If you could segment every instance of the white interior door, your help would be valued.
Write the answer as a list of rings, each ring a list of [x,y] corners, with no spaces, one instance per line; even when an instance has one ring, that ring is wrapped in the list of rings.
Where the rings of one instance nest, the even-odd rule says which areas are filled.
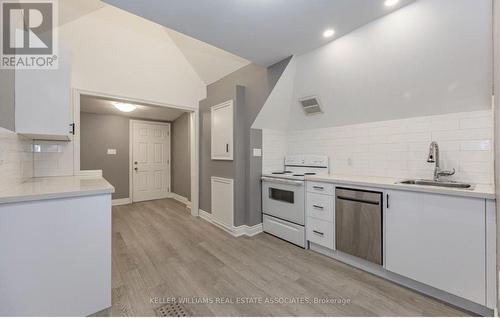
[[[168,197],[170,192],[170,123],[164,123],[139,121],[131,120],[132,130],[132,198],[134,202],[159,199]]]

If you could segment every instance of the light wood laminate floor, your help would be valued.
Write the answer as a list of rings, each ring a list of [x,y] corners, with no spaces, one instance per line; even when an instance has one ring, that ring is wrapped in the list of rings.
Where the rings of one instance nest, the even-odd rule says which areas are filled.
[[[190,315],[201,316],[424,316],[462,316],[468,314],[440,302],[311,251],[307,251],[264,233],[251,237],[235,238],[204,220],[191,216],[185,206],[172,199],[167,199],[113,207],[112,298],[112,307],[97,314],[101,316],[155,316],[155,309],[163,305],[154,301],[168,302],[170,297],[205,297],[205,303],[182,305]],[[338,299],[351,300],[346,304],[310,304],[306,303],[270,304],[270,300],[285,301],[315,299]],[[238,304],[236,297],[251,297],[256,303]],[[217,297],[228,304],[217,303]]]

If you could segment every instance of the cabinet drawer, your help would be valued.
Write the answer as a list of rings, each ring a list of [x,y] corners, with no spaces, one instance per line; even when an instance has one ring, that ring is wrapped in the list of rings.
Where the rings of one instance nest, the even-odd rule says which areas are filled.
[[[333,223],[309,217],[307,220],[306,228],[307,236],[307,240],[330,249],[333,249],[334,245],[334,227]]]
[[[275,218],[267,215],[263,215],[263,231],[276,236],[292,243],[301,247],[305,247],[305,232],[304,227],[299,225]]]
[[[319,219],[330,222],[333,222],[334,218],[334,197],[332,196],[314,193],[307,193],[306,212],[308,217],[311,217]]]
[[[334,196],[334,186],[333,184],[318,182],[312,182],[308,181],[307,184],[307,190],[308,192],[324,194],[330,195]]]

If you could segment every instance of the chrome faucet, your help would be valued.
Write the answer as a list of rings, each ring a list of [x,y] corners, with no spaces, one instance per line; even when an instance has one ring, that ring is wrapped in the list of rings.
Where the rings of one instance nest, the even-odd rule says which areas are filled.
[[[439,181],[440,176],[450,176],[455,174],[455,168],[451,171],[441,170],[440,166],[439,147],[437,142],[433,141],[430,145],[429,153],[428,157],[427,162],[431,163],[435,163],[434,176],[434,181]]]

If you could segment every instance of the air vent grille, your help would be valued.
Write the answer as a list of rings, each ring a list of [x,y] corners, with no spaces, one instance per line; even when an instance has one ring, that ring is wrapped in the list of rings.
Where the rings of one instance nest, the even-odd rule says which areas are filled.
[[[299,99],[299,101],[306,115],[310,115],[322,113],[321,105],[318,97],[314,96],[309,96],[311,97],[307,97]]]

